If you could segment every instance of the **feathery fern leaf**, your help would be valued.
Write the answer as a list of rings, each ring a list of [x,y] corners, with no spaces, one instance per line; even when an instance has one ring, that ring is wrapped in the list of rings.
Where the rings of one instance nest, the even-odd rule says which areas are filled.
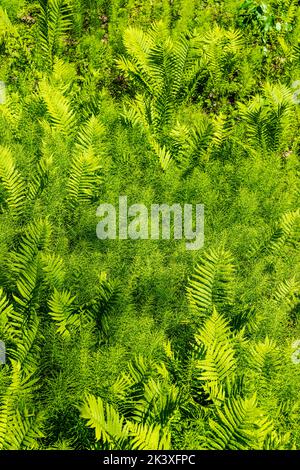
[[[42,431],[43,421],[43,417],[41,414],[34,417],[27,412],[26,408],[22,413],[17,409],[11,420],[10,427],[8,430],[3,448],[6,450],[37,450],[40,446],[39,440],[45,436]]]
[[[214,401],[224,400],[225,396],[225,385],[229,380],[233,383],[237,364],[236,356],[231,333],[229,326],[225,319],[214,309],[211,317],[207,319],[197,335],[195,337],[195,372],[194,376],[196,389],[203,387],[208,394],[210,399]]]
[[[81,202],[87,202],[91,200],[96,193],[97,195],[102,178],[100,174],[101,166],[97,157],[91,152],[89,151],[74,157],[70,170],[67,186],[67,197],[71,206],[74,207]]]
[[[231,303],[233,295],[232,290],[232,285],[234,270],[232,255],[221,247],[215,250],[212,249],[204,255],[201,261],[197,266],[195,272],[190,279],[187,290],[187,294],[188,300],[195,313],[202,315],[208,312],[212,311],[213,306],[220,306]]]
[[[22,307],[26,307],[31,303],[36,285],[38,272],[38,260],[37,256],[47,243],[51,232],[51,225],[48,220],[41,219],[31,222],[26,229],[20,245],[19,251],[11,254],[11,259],[10,263],[12,271],[16,280],[16,285],[18,294],[14,295],[15,301]]]
[[[50,254],[42,253],[41,256],[42,268],[45,275],[45,280],[51,287],[59,289],[64,286],[63,285],[65,277],[65,272],[63,259],[58,255],[54,254]]]
[[[274,299],[279,303],[285,302],[291,309],[300,302],[300,282],[294,277],[291,278],[282,282],[278,285],[274,294]]]
[[[255,395],[250,398],[243,399],[239,397],[230,399],[224,404],[223,409],[217,409],[215,419],[211,419],[209,423],[210,431],[206,443],[206,447],[213,450],[258,450],[262,448],[264,442],[267,438],[268,434],[272,431],[273,427],[272,423],[263,415],[257,406],[256,396]]]
[[[57,331],[63,338],[68,339],[70,336],[70,328],[77,328],[80,324],[80,320],[79,315],[74,312],[74,303],[75,297],[72,297],[70,292],[66,290],[59,291],[55,288],[51,298],[48,303],[50,308],[49,314],[58,326]]]
[[[46,64],[52,67],[55,55],[58,51],[61,39],[64,37],[69,30],[71,25],[70,16],[70,10],[67,2],[63,0],[39,0],[40,9],[40,14],[38,19],[39,31],[39,42]]]
[[[44,101],[45,101],[52,125],[61,133],[67,137],[72,136],[76,129],[77,124],[77,120],[73,111],[69,100],[57,89],[52,86],[45,80],[40,83],[40,94]]]
[[[96,116],[92,116],[82,127],[78,135],[77,142],[76,146],[81,153],[88,152],[93,152],[96,156],[100,140],[102,139],[105,132],[105,128],[103,124],[99,120]]]
[[[10,383],[0,400],[0,450],[5,449],[6,441],[8,435],[14,432],[14,428],[11,424],[14,422],[16,410],[17,401],[22,399],[22,396],[31,396],[37,387],[38,378],[33,375],[35,371],[24,373],[21,368],[21,364],[19,362],[12,359],[11,362],[11,370]]]
[[[270,379],[270,375],[278,370],[282,363],[281,356],[277,348],[275,341],[269,339],[267,336],[262,342],[256,343],[247,346],[248,363],[250,368],[258,373],[260,378]]]
[[[105,404],[101,398],[92,395],[88,395],[83,403],[81,410],[81,417],[88,420],[87,425],[95,430],[96,439],[101,440],[107,449],[127,449],[138,450],[149,449],[156,450],[170,448],[170,436],[169,432],[162,429],[161,426],[153,424],[135,423],[128,421],[122,416],[109,404]]]
[[[282,142],[286,141],[284,135],[289,129],[293,106],[292,93],[286,86],[280,84],[271,86],[268,82],[263,89],[263,95],[258,95],[253,98],[250,103],[244,104],[239,104],[240,115],[246,125],[247,136],[253,147],[266,151],[272,151],[277,150]]]
[[[295,241],[299,243],[300,238],[297,229],[299,230],[300,215],[300,211],[298,208],[297,210],[288,212],[283,214],[274,232],[266,249],[267,252],[273,254],[279,253],[282,248],[286,243]]]
[[[37,163],[37,169],[32,178],[29,184],[28,191],[28,199],[35,200],[43,190],[47,184],[50,170],[52,163],[52,157],[44,157]]]
[[[16,168],[11,152],[8,148],[0,146],[0,179],[7,194],[6,201],[7,206],[13,215],[20,216],[22,213],[24,205],[26,201],[26,188],[25,183],[22,177]]]

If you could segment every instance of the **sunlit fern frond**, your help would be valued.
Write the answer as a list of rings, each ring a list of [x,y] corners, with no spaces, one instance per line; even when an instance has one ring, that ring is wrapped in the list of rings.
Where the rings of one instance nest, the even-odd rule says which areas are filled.
[[[76,68],[74,64],[69,62],[65,61],[61,58],[56,57],[54,60],[52,73],[48,77],[50,82],[54,87],[58,87],[61,92],[66,93],[72,88],[73,83],[76,79]]]
[[[153,84],[152,81],[152,77],[151,68],[149,64],[148,58],[151,50],[154,45],[153,39],[150,35],[137,28],[131,27],[125,30],[123,38],[124,44],[131,59],[124,57],[120,58],[117,63],[119,68],[133,78],[151,93]]]
[[[62,39],[70,29],[71,25],[71,12],[67,1],[61,0],[39,0],[40,12],[38,19],[38,24],[39,42],[43,57],[47,66],[52,67],[53,65],[54,58],[58,51],[60,46],[60,42]]]
[[[38,340],[42,337],[39,330],[39,321],[37,315],[28,322],[24,324],[20,323],[20,317],[19,319],[20,331],[15,331],[9,336],[13,337],[15,334],[15,343],[13,347],[9,347],[7,351],[9,359],[12,359],[20,363],[23,371],[27,371],[29,373],[36,370],[38,364],[40,349],[38,344]],[[12,330],[12,326],[10,324],[10,331]],[[15,328],[17,325],[15,321],[14,326]],[[15,320],[17,320],[15,315]]]
[[[134,422],[126,420],[123,416],[119,414],[113,406],[105,402],[100,398],[93,395],[87,395],[80,410],[81,412],[81,417],[87,420],[87,425],[95,430],[96,440],[101,441],[106,449],[123,450],[157,450],[170,448],[170,432],[164,429],[160,426],[156,424],[150,424]]]
[[[74,303],[76,297],[71,295],[69,291],[65,290],[59,291],[55,289],[48,303],[50,307],[49,314],[56,324],[57,326],[57,332],[65,339],[69,339],[71,335],[71,330],[79,328],[80,322],[80,318],[78,313],[76,313]]]
[[[242,49],[243,45],[243,40],[241,32],[237,30],[226,30],[216,25],[215,27],[196,38],[196,46],[204,61],[205,66],[210,76],[214,83],[221,85],[224,72],[230,63],[238,56]]]
[[[203,115],[199,116],[193,126],[190,127],[177,121],[170,133],[172,141],[173,155],[176,160],[185,170],[186,175],[199,165],[208,161],[215,152],[219,151],[230,134],[231,130],[225,114],[219,114],[213,118]]]
[[[212,311],[213,306],[220,307],[226,304],[230,304],[233,300],[233,291],[232,293],[234,274],[235,270],[231,253],[220,247],[219,248],[210,250],[204,254],[200,262],[196,267],[194,274],[191,277],[187,289],[187,297],[190,304],[195,313],[201,315]]]
[[[160,426],[155,424],[135,423],[131,423],[128,425],[130,437],[130,448],[133,450],[164,450],[171,449],[171,434],[169,429],[165,429]]]
[[[15,419],[15,415],[18,401],[20,402],[24,396],[31,397],[34,392],[36,391],[38,378],[34,376],[34,372],[33,371],[25,373],[22,369],[20,363],[12,359],[11,361],[10,382],[8,386],[0,398],[0,450],[5,449],[7,436],[9,432],[14,432],[14,426],[11,426]]]
[[[102,140],[105,133],[105,128],[103,124],[99,120],[96,116],[92,116],[81,128],[78,135],[77,140],[76,146],[79,152],[83,153],[87,151],[92,151],[96,156],[98,151],[100,141]]]
[[[98,281],[92,300],[86,303],[80,307],[83,317],[94,321],[98,330],[102,335],[106,336],[108,332],[109,326],[109,316],[117,300],[119,293],[118,288],[115,282],[108,279],[106,272],[101,272],[98,277]]]
[[[11,150],[5,147],[0,146],[0,185],[2,182],[6,195],[5,200],[5,204],[10,212],[15,216],[19,216],[22,214],[26,200],[26,185],[24,180],[20,173],[16,168],[13,156]]]
[[[250,398],[233,397],[228,399],[221,408],[216,409],[214,418],[209,420],[209,425],[210,431],[206,439],[205,446],[212,450],[260,450],[268,436],[273,431],[273,424],[261,411],[257,406],[256,396],[255,395]]]
[[[46,103],[47,109],[52,126],[65,136],[68,137],[72,136],[75,132],[77,128],[77,120],[75,115],[72,109],[71,104],[68,98],[63,95],[63,93],[56,88],[52,86],[45,80],[40,83],[40,94],[42,98]]]
[[[80,409],[81,413],[81,417],[87,420],[87,426],[95,430],[95,436],[97,441],[101,440],[105,446],[106,444],[109,449],[118,449],[127,448],[128,434],[126,426],[125,418],[118,413],[111,404],[107,404],[99,397],[90,394],[86,396]]]
[[[22,307],[24,308],[28,307],[33,297],[34,289],[35,291],[38,272],[38,254],[48,243],[51,232],[51,223],[46,219],[40,219],[38,220],[33,220],[26,228],[17,252],[11,253],[10,261],[10,265],[16,285],[17,292],[14,296],[15,301]]]
[[[70,170],[67,185],[67,198],[71,207],[76,207],[79,203],[91,201],[95,194],[98,194],[100,185],[102,181],[101,173],[100,171],[102,167],[99,161],[99,158],[95,156],[93,152],[89,151],[82,154],[76,155],[73,159]]]
[[[35,416],[25,408],[21,413],[18,408],[13,415],[8,429],[6,435],[5,441],[3,445],[3,449],[8,450],[36,450],[40,448],[40,444],[39,440],[46,436],[43,433],[44,418],[42,414],[38,414]]]
[[[212,401],[217,402],[224,400],[226,391],[226,383],[229,381],[234,382],[236,367],[237,369],[237,362],[232,333],[226,320],[214,309],[211,317],[207,318],[204,324],[195,337],[195,351],[194,355],[195,363],[194,362],[195,371],[194,375],[195,381],[195,389],[201,391],[202,387]]]
[[[270,432],[267,436],[264,442],[263,443],[262,449],[258,449],[261,450],[296,450],[296,447],[293,441],[294,441],[293,437],[290,432],[282,433],[275,431]]]
[[[274,293],[274,300],[280,304],[285,303],[291,308],[292,308],[300,302],[300,282],[294,277],[279,283]]]
[[[163,171],[167,171],[172,163],[172,157],[171,152],[167,149],[165,145],[161,146],[155,139],[151,139],[151,144],[157,157],[160,164],[160,166]]]
[[[300,238],[299,224],[300,222],[300,209],[295,210],[284,213],[277,224],[277,226],[274,231],[269,242],[266,246],[266,252],[275,255],[279,254],[284,245],[288,243],[292,243],[299,244]]]
[[[0,287],[0,331],[7,323],[9,317],[13,311],[13,306],[10,302],[8,298],[6,293],[2,287]]]
[[[62,258],[58,255],[54,253],[41,253],[41,261],[46,283],[52,288],[56,288],[59,289],[63,287],[65,278],[65,271],[64,262]]]
[[[266,83],[263,88],[263,93],[252,98],[250,102],[246,104],[239,104],[240,115],[246,126],[246,134],[253,147],[260,148],[262,152],[267,151],[276,151],[285,139],[285,135],[288,131],[290,126],[294,103],[291,90],[284,85],[280,84],[273,85]]]
[[[267,337],[262,341],[247,345],[247,358],[249,366],[252,371],[258,372],[258,379],[264,379],[269,381],[272,374],[276,373],[279,369],[282,364],[282,360],[280,352],[275,341]]]
[[[47,184],[50,171],[53,161],[52,156],[48,157],[44,156],[39,161],[36,166],[36,170],[33,174],[28,186],[28,196],[27,196],[29,200],[35,200],[43,191]]]
[[[10,20],[8,15],[5,9],[3,9],[0,5],[0,45],[4,42],[7,37],[8,36],[15,33],[16,29],[15,27]]]
[[[145,382],[143,397],[134,404],[133,417],[135,421],[146,423],[157,423],[163,427],[168,426],[173,417],[175,412],[178,407],[180,395],[179,390],[175,385],[171,384],[163,383],[150,377],[150,379],[146,384]]]
[[[127,125],[128,123],[133,127],[139,127],[144,131],[142,132],[148,133],[152,124],[152,120],[151,111],[148,101],[145,95],[139,93],[135,95],[135,99],[129,99],[125,100],[123,107],[122,117]]]
[[[25,316],[24,313],[14,309],[12,304],[8,304],[6,299],[6,306],[4,311],[2,311],[3,329],[3,334],[8,343],[6,351],[9,362],[18,363],[22,367],[22,371],[28,373],[35,372],[38,365],[40,349],[39,347],[39,343],[42,337],[39,327],[39,320],[36,314],[32,310],[30,317]]]
[[[192,48],[190,40],[187,35],[182,35],[174,40],[169,35],[163,22],[158,22],[146,33],[139,29],[131,27],[126,30],[124,34],[124,43],[128,57],[122,57],[118,62],[118,67],[134,81],[144,94],[146,98],[150,99],[151,113],[151,122],[156,133],[162,132],[164,127],[170,125],[177,106],[186,96],[186,92],[193,78],[191,71],[196,75],[198,71],[194,66],[197,62],[190,52]],[[190,72],[188,78],[186,76],[186,69]]]

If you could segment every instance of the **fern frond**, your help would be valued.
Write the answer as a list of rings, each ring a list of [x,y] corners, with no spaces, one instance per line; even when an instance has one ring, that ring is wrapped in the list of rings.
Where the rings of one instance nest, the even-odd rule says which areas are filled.
[[[19,362],[12,359],[11,362],[11,370],[10,383],[3,395],[1,396],[0,415],[0,450],[4,450],[8,433],[9,432],[14,432],[14,428],[11,430],[11,425],[14,419],[17,402],[21,400],[23,396],[31,396],[37,387],[38,378],[33,376],[34,371],[24,373],[21,368],[21,364]]]
[[[29,200],[34,200],[40,195],[47,184],[50,171],[53,161],[52,157],[47,157],[45,156],[38,162],[36,171],[33,176],[28,186],[28,194],[27,196]]]
[[[21,175],[15,166],[14,160],[11,151],[7,148],[0,145],[0,179],[7,194],[6,201],[7,206],[10,211],[13,215],[19,216],[22,214],[23,210],[26,200],[26,188],[25,183]]]
[[[161,167],[163,171],[166,171],[170,166],[172,162],[172,156],[170,152],[165,146],[161,146],[158,142],[153,139],[151,139],[151,143],[156,155],[158,158]]]
[[[48,242],[51,232],[51,225],[48,220],[39,219],[32,222],[27,226],[20,245],[19,251],[11,254],[11,268],[15,278],[16,278],[16,285],[18,293],[14,298],[18,304],[24,307],[28,306],[30,304],[36,285],[38,271],[38,261],[37,256],[42,248],[45,247]]]
[[[282,215],[272,236],[269,243],[266,247],[267,253],[274,254],[279,253],[282,248],[286,243],[293,242],[296,235],[296,239],[295,241],[299,243],[299,233],[297,229],[299,230],[300,214],[300,210],[296,209],[295,211],[290,211]]]
[[[13,34],[16,30],[15,26],[12,24],[7,14],[6,10],[5,10],[0,5],[0,45],[4,42],[7,36]]]
[[[171,450],[171,435],[169,430],[161,428],[161,426],[153,424],[135,423],[130,423],[128,426],[131,438],[130,443],[130,448],[133,450]]]
[[[223,401],[225,397],[225,384],[229,381],[233,382],[237,364],[236,356],[231,332],[228,324],[224,318],[214,309],[212,316],[206,320],[200,331],[195,337],[195,359],[195,374],[196,388],[203,387],[213,401]]]
[[[233,295],[232,288],[234,273],[234,268],[232,255],[221,247],[214,250],[212,249],[205,254],[200,262],[195,269],[195,273],[191,277],[187,289],[187,297],[190,304],[195,313],[202,315],[208,312],[212,311],[213,306],[220,306],[231,303]]]
[[[67,137],[72,136],[76,130],[77,124],[77,120],[73,111],[71,107],[70,101],[64,96],[62,92],[52,86],[45,80],[40,83],[40,94],[44,101],[45,101],[52,125],[56,129],[61,133]]]
[[[293,443],[293,438],[289,432],[282,434],[284,433],[279,433],[274,430],[269,434],[267,436],[263,444],[263,446],[261,450],[294,450],[296,449],[294,444]]]
[[[51,287],[59,289],[63,286],[65,278],[65,274],[64,261],[59,255],[42,253],[41,256],[42,268],[45,275],[45,280]]]
[[[258,343],[247,345],[247,352],[249,367],[258,373],[260,377],[269,380],[271,374],[277,371],[282,364],[282,360],[276,344],[274,340],[270,340],[267,336],[264,340]]]
[[[49,314],[57,325],[57,332],[65,339],[70,338],[70,328],[77,328],[80,324],[80,320],[79,315],[74,312],[74,303],[75,297],[72,297],[70,292],[66,290],[59,291],[55,288],[51,298],[48,303],[50,309]]]
[[[120,449],[128,439],[128,433],[125,424],[125,420],[110,404],[105,404],[101,398],[88,394],[86,397],[80,409],[82,418],[88,420],[87,426],[95,430],[95,435],[97,440],[102,440],[104,444],[108,444],[110,449]]]
[[[263,88],[263,95],[255,96],[247,105],[239,103],[240,114],[246,125],[247,135],[253,146],[262,149],[262,151],[272,151],[277,150],[284,139],[283,136],[288,131],[290,124],[290,119],[293,108],[293,104],[292,93],[289,88],[281,84],[273,85],[266,83]]]
[[[98,118],[93,115],[82,127],[78,135],[76,147],[77,147],[80,153],[92,151],[96,156],[98,149],[99,143],[105,133],[105,129],[104,125],[100,122]]]
[[[87,152],[74,157],[70,170],[67,186],[67,197],[71,206],[74,207],[81,202],[89,202],[99,190],[99,185],[102,181],[100,173],[101,167],[99,160],[92,152]]]
[[[216,418],[209,421],[210,431],[205,446],[212,450],[260,450],[269,433],[272,431],[273,425],[267,418],[263,416],[260,410],[258,409],[255,394],[253,397],[244,399],[239,397],[235,398],[230,398],[224,405],[222,409],[216,409]]]
[[[94,295],[92,301],[89,302],[81,307],[81,310],[86,317],[95,321],[98,329],[105,335],[107,334],[109,325],[108,322],[108,317],[110,312],[115,304],[118,295],[118,291],[117,287],[114,282],[109,280],[107,276],[106,272],[101,272],[99,276],[99,281]]]
[[[164,387],[160,382],[151,378],[144,386],[144,390],[143,397],[135,403],[133,414],[134,420],[145,423],[156,423],[164,427],[168,425],[174,414],[174,413],[178,406],[179,400],[179,389],[174,385],[169,384]]]
[[[14,347],[8,348],[8,353],[9,357],[20,363],[23,371],[30,372],[36,370],[40,350],[37,344],[37,340],[40,336],[39,325],[39,321],[36,315],[30,322],[22,323],[20,325],[20,318],[13,318],[19,322],[14,321],[13,327],[17,328],[19,323],[20,329],[12,333],[12,324],[10,327],[11,336],[15,341]]]
[[[1,327],[3,328],[7,323],[8,319],[12,313],[13,311],[13,307],[9,301],[5,292],[1,286],[0,289],[0,330],[1,332]]]
[[[39,33],[39,43],[46,63],[52,67],[55,55],[58,51],[61,39],[64,37],[69,30],[71,25],[71,21],[70,17],[71,13],[67,2],[63,0],[39,0],[39,4],[41,9],[38,19]]]
[[[6,450],[37,450],[40,446],[39,439],[45,437],[42,431],[43,425],[43,416],[40,414],[34,417],[25,409],[22,413],[17,409],[11,420],[10,424],[3,447]]]
[[[282,282],[278,285],[274,294],[274,298],[276,302],[280,303],[284,302],[291,308],[298,304],[300,300],[300,282],[293,277],[289,279]]]
[[[95,430],[96,439],[102,441],[107,448],[112,449],[124,449],[141,450],[146,449],[151,450],[170,448],[170,435],[169,431],[164,430],[158,425],[153,424],[135,423],[128,421],[122,416],[109,404],[105,404],[101,398],[91,395],[87,395],[81,408],[81,417],[88,420],[87,425]]]

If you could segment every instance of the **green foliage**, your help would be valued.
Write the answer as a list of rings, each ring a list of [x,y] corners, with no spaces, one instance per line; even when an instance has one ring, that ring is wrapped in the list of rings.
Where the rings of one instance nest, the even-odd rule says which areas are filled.
[[[70,16],[69,4],[63,0],[40,0],[39,3],[40,7],[39,22],[39,30],[38,39],[42,52],[42,56],[45,61],[46,65],[52,67],[55,56],[59,50],[62,38],[69,30],[71,25]]]
[[[6,364],[0,364],[0,450],[68,449],[131,450],[208,449],[223,450],[300,449],[299,391],[300,373],[298,357],[300,297],[299,86],[299,58],[300,8],[296,0],[227,2],[179,0],[136,1],[76,0],[2,0],[0,10],[0,81],[5,83],[5,97],[0,95],[0,338],[6,346]],[[205,204],[205,248],[198,251],[185,250],[185,240],[97,240],[97,207],[104,202],[117,206],[120,195],[127,195],[128,204]]]
[[[232,257],[230,253],[221,248],[213,250],[206,254],[201,264],[198,264],[194,274],[190,281],[189,286],[187,290],[188,296],[191,306],[195,309],[196,313],[204,313],[211,310],[215,306],[221,306],[232,301],[232,296],[231,287],[233,282],[234,268]]]

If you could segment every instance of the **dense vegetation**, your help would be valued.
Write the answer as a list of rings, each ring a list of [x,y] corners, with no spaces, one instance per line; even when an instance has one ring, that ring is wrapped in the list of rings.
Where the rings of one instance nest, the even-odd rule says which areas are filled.
[[[297,1],[213,0],[0,0],[0,80],[6,84],[6,98],[0,105],[0,338],[6,345],[7,363],[0,366],[0,449],[300,449],[300,365],[295,348],[300,337],[300,192],[299,188],[300,122],[300,8]],[[130,203],[205,204],[205,247],[198,251],[186,250],[184,240],[99,240],[96,236],[96,210],[101,201],[117,205],[119,195],[127,195]]]

